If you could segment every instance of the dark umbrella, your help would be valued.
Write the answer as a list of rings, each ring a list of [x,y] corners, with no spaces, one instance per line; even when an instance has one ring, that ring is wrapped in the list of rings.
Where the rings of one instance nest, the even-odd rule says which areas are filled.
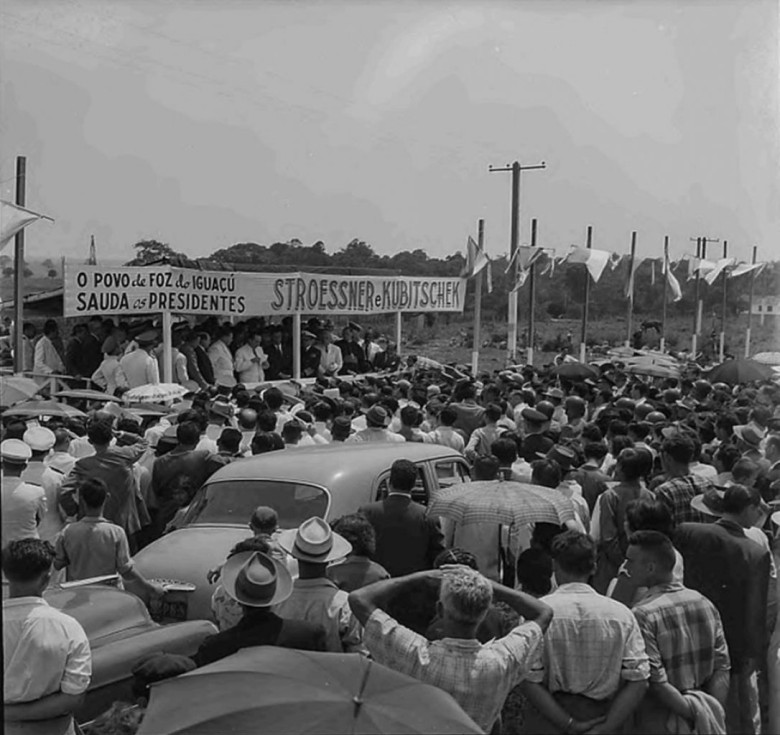
[[[82,418],[86,416],[85,413],[67,404],[49,400],[33,400],[16,404],[14,407],[3,412],[2,417],[13,416],[31,417],[35,418],[45,416],[51,417]]]
[[[249,733],[256,735],[284,733],[480,733],[480,729],[445,691],[385,667],[359,654],[320,653],[269,646],[246,648],[224,659],[153,686],[150,701],[138,733],[142,735]]]
[[[600,376],[599,370],[589,365],[579,362],[567,362],[555,368],[554,373],[560,377],[573,381],[589,379],[594,380],[598,380]]]
[[[773,377],[774,373],[771,367],[757,362],[751,359],[737,359],[726,361],[710,370],[706,377],[712,382],[723,382],[732,385],[766,380]]]

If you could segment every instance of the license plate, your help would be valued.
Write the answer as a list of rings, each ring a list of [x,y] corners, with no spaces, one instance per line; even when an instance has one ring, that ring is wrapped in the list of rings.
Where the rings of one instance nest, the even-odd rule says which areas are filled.
[[[163,623],[184,621],[187,619],[188,605],[187,600],[171,600],[164,599],[150,603],[150,615],[155,622]]]

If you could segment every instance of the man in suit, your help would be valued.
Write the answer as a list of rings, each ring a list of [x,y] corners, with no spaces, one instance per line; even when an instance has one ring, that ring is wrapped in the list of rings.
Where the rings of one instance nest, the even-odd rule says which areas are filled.
[[[427,516],[425,507],[411,500],[411,492],[417,480],[418,468],[409,460],[399,459],[392,464],[389,478],[390,490],[385,499],[362,507],[359,511],[369,520],[376,532],[376,553],[373,560],[386,568],[393,578],[432,568],[434,559],[444,549],[443,536],[437,520]]]
[[[292,353],[289,345],[284,343],[283,336],[283,331],[281,325],[277,325],[272,328],[271,335],[271,343],[267,349],[267,353],[269,364],[266,374],[267,380],[277,380],[290,378],[292,374]]]
[[[322,353],[317,347],[315,343],[316,337],[314,333],[305,330],[301,334],[301,371],[302,377],[316,377],[319,371]]]
[[[245,647],[268,645],[304,650],[326,651],[324,626],[301,620],[284,619],[272,612],[272,608],[286,600],[292,594],[293,584],[291,576],[285,565],[269,555],[259,552],[246,551],[235,554],[229,558],[222,570],[221,583],[227,595],[239,603],[244,611],[241,620],[233,627],[207,638],[201,645],[193,658],[196,666],[203,666],[226,657]]]
[[[745,529],[753,528],[763,514],[761,498],[757,490],[740,485],[731,485],[724,494],[722,503],[723,515],[716,523],[682,523],[677,529],[674,541],[684,560],[684,585],[698,591],[711,600],[720,613],[731,660],[731,678],[726,710],[727,732],[751,733],[760,731],[760,718],[756,669],[760,658],[766,654],[767,600],[771,552],[746,535]]]

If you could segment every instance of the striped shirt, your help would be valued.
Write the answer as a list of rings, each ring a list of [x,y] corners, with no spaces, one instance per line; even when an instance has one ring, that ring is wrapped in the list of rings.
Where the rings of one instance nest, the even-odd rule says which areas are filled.
[[[730,670],[729,655],[720,616],[714,605],[703,595],[678,583],[669,583],[651,588],[648,594],[633,610],[643,636],[650,665],[650,680],[655,683],[669,683],[681,692],[693,689],[701,689],[717,670]]]

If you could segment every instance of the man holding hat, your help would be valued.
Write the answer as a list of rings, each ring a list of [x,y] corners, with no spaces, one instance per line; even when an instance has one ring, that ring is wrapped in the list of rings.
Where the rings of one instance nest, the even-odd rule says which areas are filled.
[[[244,614],[236,625],[204,640],[193,659],[197,666],[203,666],[231,655],[242,648],[266,645],[317,651],[324,650],[324,634],[321,626],[303,620],[286,618],[276,614],[293,592],[293,582],[290,573],[285,565],[266,553],[249,550],[231,554],[221,571],[221,583],[227,595],[241,606]]]
[[[386,442],[406,442],[405,438],[399,434],[390,431],[387,427],[390,425],[392,418],[388,410],[380,404],[376,403],[369,408],[365,415],[366,423],[366,428],[357,432],[348,438],[345,443]]]
[[[158,334],[153,330],[148,330],[143,332],[135,338],[139,348],[127,354],[118,362],[124,374],[129,388],[133,388],[148,384],[160,384],[158,363],[152,352],[158,341]]]
[[[32,455],[31,449],[24,441],[17,439],[6,439],[0,445],[0,457],[2,461],[2,534],[0,538],[0,547],[5,548],[11,541],[28,538],[39,539],[38,527],[46,511],[46,502],[43,488],[23,481],[22,475]]]
[[[348,595],[326,576],[328,564],[346,557],[352,550],[351,544],[338,534],[333,532],[328,523],[318,517],[312,517],[302,523],[300,527],[283,531],[278,536],[278,545],[298,561],[299,573],[286,600],[277,607],[278,615],[296,620],[306,621],[325,627],[327,652],[362,652],[361,627],[352,614],[348,602]]]

